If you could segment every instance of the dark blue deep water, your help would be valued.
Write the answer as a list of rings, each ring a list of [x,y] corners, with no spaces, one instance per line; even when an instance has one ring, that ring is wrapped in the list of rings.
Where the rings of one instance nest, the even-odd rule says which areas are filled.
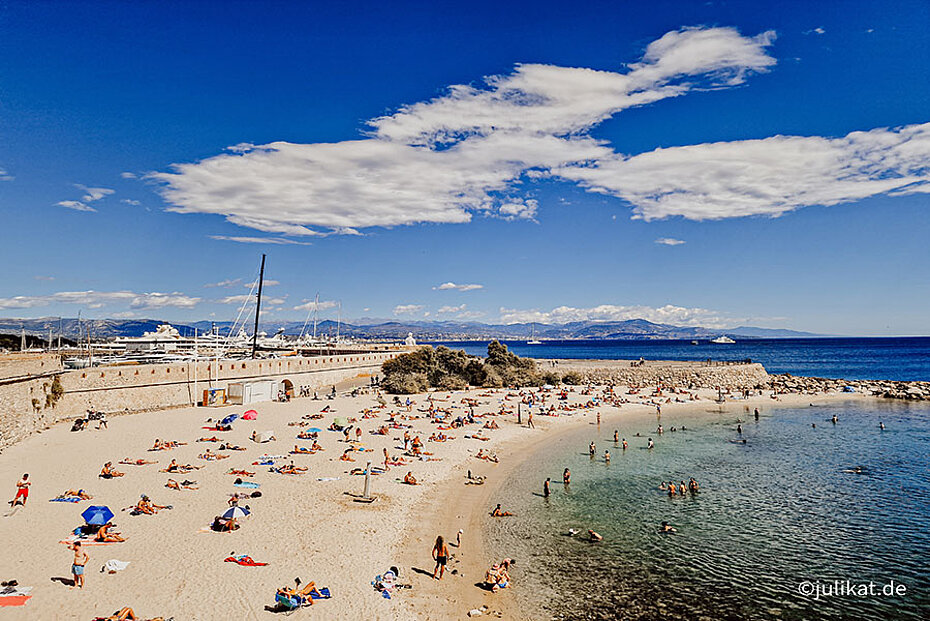
[[[545,341],[540,345],[527,345],[525,341],[503,341],[516,355],[539,358],[574,359],[609,359],[634,360],[641,357],[648,360],[734,360],[749,359],[763,364],[769,373],[790,373],[794,375],[850,379],[930,380],[930,337],[895,338],[823,338],[801,339],[740,339],[733,345],[717,345],[701,339],[698,345],[691,345],[689,341],[671,340],[617,341]],[[433,342],[474,355],[486,355],[487,342],[471,341],[467,342]]]

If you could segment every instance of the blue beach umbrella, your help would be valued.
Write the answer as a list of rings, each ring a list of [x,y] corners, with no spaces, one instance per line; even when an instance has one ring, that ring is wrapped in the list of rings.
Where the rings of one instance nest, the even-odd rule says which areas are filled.
[[[220,516],[225,519],[231,519],[244,517],[249,515],[249,511],[241,507],[235,506],[230,508]]]
[[[233,422],[239,418],[239,414],[232,414],[219,421],[218,426],[230,426]]]
[[[81,515],[82,517],[88,525],[97,525],[101,526],[109,522],[115,514],[106,506],[89,506]]]
[[[319,428],[315,427],[311,427],[306,430],[307,433],[320,433],[322,430]]]

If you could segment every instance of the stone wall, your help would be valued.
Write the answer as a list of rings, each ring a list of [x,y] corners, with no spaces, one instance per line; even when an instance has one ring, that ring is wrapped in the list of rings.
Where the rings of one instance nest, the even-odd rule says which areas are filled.
[[[606,384],[632,386],[649,386],[662,385],[690,389],[723,387],[736,390],[768,388],[769,375],[760,363],[731,364],[716,364],[669,362],[650,362],[645,365],[632,367],[627,364],[623,366],[616,364],[602,367],[578,366],[560,363],[555,370],[563,374],[568,370],[580,375],[585,383]],[[541,364],[540,368],[543,372],[550,370]]]
[[[840,392],[849,387],[856,393],[894,399],[921,401],[930,400],[930,382],[912,381],[860,380],[850,380],[793,376],[789,374],[771,375],[770,383],[773,389],[781,393],[814,394],[826,392]]]
[[[61,421],[80,417],[89,409],[114,413],[136,412],[194,405],[202,399],[203,391],[209,388],[226,389],[231,382],[265,379],[290,382],[297,391],[304,386],[319,390],[353,377],[380,375],[381,363],[403,352],[395,350],[388,352],[369,352],[307,358],[291,357],[275,359],[180,362],[170,364],[113,366],[64,371],[57,356],[40,355],[13,361],[0,360],[0,406],[0,448],[13,444],[34,432]],[[56,400],[53,387],[57,380],[61,395]]]

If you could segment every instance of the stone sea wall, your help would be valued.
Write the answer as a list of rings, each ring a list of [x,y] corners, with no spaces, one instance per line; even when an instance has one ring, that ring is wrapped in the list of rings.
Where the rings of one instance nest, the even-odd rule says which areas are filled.
[[[813,394],[827,392],[842,392],[849,386],[857,393],[885,398],[918,401],[930,401],[930,382],[912,381],[852,380],[793,376],[789,374],[770,375],[770,384],[772,388],[780,393]]]
[[[65,371],[58,356],[47,354],[5,356],[0,361],[0,448],[13,444],[33,433],[59,422],[80,417],[89,409],[110,413],[130,413],[196,405],[202,399],[204,390],[209,388],[226,389],[231,382],[261,380],[287,382],[297,391],[306,386],[313,390],[323,390],[336,383],[359,376],[380,375],[381,363],[404,352],[395,350],[312,357],[294,357],[258,360],[227,360],[99,367]]]
[[[614,365],[604,367],[576,366],[562,363],[556,367],[559,372],[573,371],[581,376],[584,383],[607,384],[634,386],[653,386],[659,384],[689,389],[708,388],[714,389],[718,387],[734,390],[761,389],[768,387],[769,376],[762,364],[755,363],[720,365],[710,365],[702,363],[659,363],[651,362],[646,365],[634,367]],[[542,365],[542,371],[548,370]]]

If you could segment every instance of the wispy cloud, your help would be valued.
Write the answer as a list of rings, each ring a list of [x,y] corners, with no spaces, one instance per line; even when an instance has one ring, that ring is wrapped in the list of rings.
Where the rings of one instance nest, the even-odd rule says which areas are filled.
[[[175,212],[219,214],[237,225],[284,235],[318,235],[317,227],[338,233],[357,232],[358,227],[397,226],[423,222],[464,224],[477,215],[514,219],[535,218],[538,206],[521,181],[547,177],[567,168],[584,166],[617,157],[608,145],[587,135],[590,129],[623,110],[682,95],[695,89],[720,88],[742,84],[750,74],[768,70],[776,61],[766,52],[776,36],[770,31],[750,38],[731,28],[688,28],[668,33],[648,45],[640,61],[628,65],[621,72],[521,63],[510,74],[487,77],[483,86],[455,85],[440,97],[400,108],[397,112],[369,121],[369,137],[337,143],[297,144],[280,141],[263,145],[242,144],[201,162],[176,164],[171,171],[150,175],[161,184],[163,196]],[[276,243],[244,237],[232,239],[252,243]]]
[[[327,301],[303,300],[302,304],[293,307],[293,310],[302,310],[306,311],[321,310],[325,310],[335,308],[338,306],[338,302],[331,300]]]
[[[659,307],[641,306],[630,306],[606,304],[587,308],[581,307],[561,306],[547,311],[500,308],[501,321],[506,324],[533,322],[556,324],[561,324],[578,321],[621,321],[633,319],[644,319],[651,322],[693,327],[698,326],[713,328],[722,328],[733,325],[741,320],[718,311],[699,308],[689,308],[671,305]]]
[[[112,189],[100,187],[91,187],[81,184],[74,184],[74,187],[80,190],[84,193],[80,200],[65,200],[57,202],[55,205],[78,211],[87,212],[94,212],[97,210],[88,204],[99,200],[114,193]]]
[[[77,211],[88,212],[96,212],[96,209],[80,201],[74,200],[65,200],[63,201],[59,201],[56,205]]]
[[[224,280],[214,283],[209,283],[202,285],[206,288],[223,288],[236,286],[242,284],[242,278],[237,278],[235,279],[230,279]]]
[[[452,306],[448,305],[440,307],[436,312],[438,314],[442,314],[459,313],[465,311],[466,307],[466,304],[462,304],[457,306]]]
[[[656,245],[657,244],[671,246],[675,246],[687,243],[683,240],[672,238],[659,238],[655,240]]]
[[[480,284],[457,284],[453,282],[446,282],[432,288],[435,290],[454,290],[463,292],[482,289],[484,286]]]
[[[240,294],[236,295],[232,295],[221,298],[215,301],[221,304],[240,304],[246,301],[258,298],[254,295],[244,294]],[[280,305],[286,303],[286,296],[282,297],[263,297],[263,303],[269,305]]]
[[[312,245],[308,242],[302,242],[290,239],[277,237],[269,237],[271,238],[261,237],[231,236],[215,235],[211,235],[210,238],[216,240],[237,242],[240,243],[265,244],[280,245]]]
[[[418,313],[424,309],[424,305],[412,304],[404,304],[395,306],[393,310],[393,314],[397,316],[404,315],[410,315]]]
[[[265,279],[261,282],[263,282],[263,287],[276,286],[280,285],[279,281],[271,279]],[[258,281],[257,279],[248,283],[244,283],[243,286],[249,288],[253,287],[258,285]]]
[[[136,179],[137,177],[138,176],[134,173],[130,172],[122,172],[120,176],[125,179]]]
[[[10,181],[14,179],[15,178],[4,169],[0,167],[0,181]]]
[[[141,205],[141,202],[137,200],[131,199],[121,199],[121,203],[133,206],[137,206]]]
[[[201,298],[188,296],[179,292],[167,293],[154,292],[148,293],[140,293],[129,291],[102,292],[90,290],[81,291],[60,292],[48,295],[38,296],[18,296],[6,298],[0,298],[0,309],[29,308],[37,308],[57,304],[78,305],[90,308],[100,308],[105,306],[118,304],[127,305],[130,309],[143,310],[163,308],[167,307],[192,308],[200,302]]]

